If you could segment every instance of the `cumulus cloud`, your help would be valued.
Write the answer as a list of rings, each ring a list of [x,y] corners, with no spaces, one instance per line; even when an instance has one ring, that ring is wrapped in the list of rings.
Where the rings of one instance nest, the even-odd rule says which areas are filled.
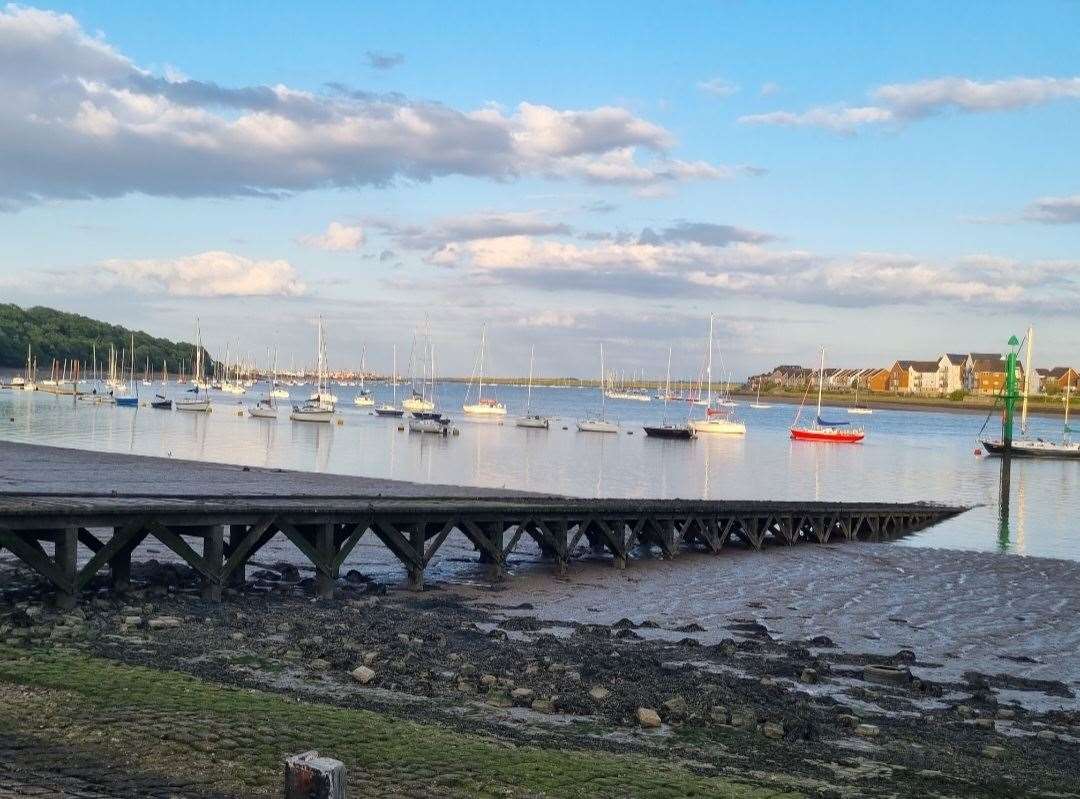
[[[1066,312],[1080,303],[1080,270],[1075,262],[1056,261],[1022,262],[982,255],[941,263],[902,254],[858,253],[847,256],[825,256],[802,250],[767,246],[772,236],[732,226],[686,222],[656,231],[648,228],[637,239],[618,235],[585,243],[522,235],[446,243],[426,259],[433,265],[459,271],[479,285],[517,285],[552,291],[593,291],[659,298],[710,294],[729,298],[736,295],[823,306],[862,307],[936,303],[948,308],[960,305],[1005,309],[1036,307],[1049,312]]]
[[[714,78],[704,81],[698,83],[698,88],[702,91],[717,97],[727,97],[737,92],[740,87],[723,79],[715,76]]]
[[[203,253],[170,259],[108,260],[100,263],[99,280],[104,286],[119,286],[142,293],[167,295],[175,297],[202,297],[301,296],[307,288],[299,279],[292,265],[283,260],[254,260],[226,251],[209,251]]]
[[[373,69],[384,71],[392,69],[404,63],[405,59],[403,54],[395,52],[370,51],[366,51],[364,59],[366,64]]]
[[[363,229],[358,225],[347,225],[337,222],[331,222],[324,233],[319,235],[310,235],[301,237],[300,242],[304,245],[314,249],[337,252],[354,251],[360,248],[365,240]]]
[[[795,127],[816,127],[843,133],[851,133],[861,127],[886,123],[906,123],[946,112],[979,113],[1013,110],[1040,105],[1063,99],[1080,99],[1080,77],[1019,77],[994,81],[982,82],[962,77],[942,77],[917,82],[889,84],[878,87],[870,93],[873,105],[835,105],[815,107],[803,112],[778,111],[740,117],[739,121],[745,124],[759,124]]]
[[[1080,224],[1080,194],[1060,197],[1046,197],[1040,198],[1028,205],[1023,214],[1024,220],[1053,224]]]
[[[274,195],[325,187],[381,186],[402,180],[428,181],[445,175],[465,175],[502,181],[531,176],[637,187],[733,177],[737,169],[672,157],[676,142],[670,132],[617,106],[565,110],[523,101],[510,111],[490,106],[469,110],[392,95],[376,95],[335,85],[325,94],[296,90],[283,85],[225,87],[211,81],[191,79],[172,70],[164,77],[151,74],[102,40],[88,35],[71,15],[7,5],[0,13],[0,123],[4,144],[0,151],[0,206],[13,207],[42,200],[121,196],[133,192],[176,197]]]
[[[761,96],[771,96],[780,92],[783,88],[777,82],[766,82],[760,86],[760,92]]]

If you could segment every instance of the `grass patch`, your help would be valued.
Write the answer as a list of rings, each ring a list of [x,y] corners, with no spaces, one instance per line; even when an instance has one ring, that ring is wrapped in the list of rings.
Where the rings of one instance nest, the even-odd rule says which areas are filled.
[[[313,748],[346,762],[351,795],[379,795],[392,792],[438,796],[500,797],[534,795],[569,797],[733,797],[759,799],[794,795],[702,775],[656,758],[518,746],[433,725],[399,720],[368,711],[301,702],[277,694],[215,685],[180,673],[133,666],[71,652],[20,650],[0,645],[0,720],[11,732],[98,753],[114,765],[199,780],[213,789],[248,796],[278,796],[284,756]]]

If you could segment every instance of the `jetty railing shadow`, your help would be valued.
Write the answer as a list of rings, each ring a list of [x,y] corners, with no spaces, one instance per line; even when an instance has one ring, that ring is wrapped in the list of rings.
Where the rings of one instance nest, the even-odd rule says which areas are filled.
[[[370,536],[382,543],[406,569],[411,588],[423,589],[425,569],[449,536],[456,531],[470,541],[493,581],[505,578],[508,559],[525,537],[532,540],[560,575],[583,543],[610,554],[615,566],[623,569],[635,546],[655,547],[666,560],[690,549],[718,554],[734,541],[756,550],[771,545],[893,539],[927,527],[966,510],[962,507],[923,503],[871,503],[606,499],[519,496],[470,498],[452,497],[384,498],[337,496],[224,496],[0,494],[0,548],[6,548],[55,588],[57,605],[71,607],[96,574],[108,567],[112,589],[122,592],[130,588],[132,553],[146,539],[155,539],[188,564],[201,577],[203,598],[220,601],[224,586],[243,586],[248,562],[276,535],[289,539],[315,569],[315,590],[319,597],[332,597],[341,566],[361,540]],[[79,568],[79,546],[89,551],[89,560]],[[52,543],[52,556],[42,545]]]

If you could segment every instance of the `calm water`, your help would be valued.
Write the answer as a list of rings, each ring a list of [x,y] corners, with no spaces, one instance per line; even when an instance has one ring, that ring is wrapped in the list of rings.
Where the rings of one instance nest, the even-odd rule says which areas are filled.
[[[351,404],[355,389],[338,387],[341,426],[290,422],[284,407],[277,421],[252,419],[238,413],[258,397],[214,394],[214,413],[195,414],[93,405],[39,392],[0,391],[0,437],[11,440],[108,451],[424,481],[526,489],[584,496],[608,496],[911,501],[923,500],[982,505],[964,515],[906,540],[903,544],[1014,553],[1080,560],[1080,462],[1013,462],[1007,514],[1001,512],[1001,461],[973,456],[982,415],[877,410],[872,416],[849,417],[868,428],[864,445],[844,446],[790,442],[787,432],[795,407],[779,404],[766,410],[735,409],[748,426],[746,437],[703,436],[692,442],[647,440],[640,424],[665,417],[663,402],[608,401],[607,417],[622,424],[620,435],[577,433],[574,421],[599,409],[596,389],[533,389],[533,411],[553,416],[550,431],[516,429],[511,415],[524,409],[525,389],[499,388],[498,395],[512,411],[505,423],[457,419],[460,435],[446,439],[398,431],[398,421],[380,418]],[[449,383],[439,389],[441,408],[460,409],[465,386]],[[1061,420],[1034,418],[1032,433],[1057,438]],[[666,413],[671,422],[686,419],[686,407],[672,405]],[[390,399],[388,387],[375,386],[376,402]],[[306,396],[310,388],[293,388],[294,397]]]

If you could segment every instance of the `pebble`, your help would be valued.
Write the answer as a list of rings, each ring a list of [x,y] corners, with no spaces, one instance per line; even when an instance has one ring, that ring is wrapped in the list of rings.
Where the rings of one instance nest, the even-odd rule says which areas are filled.
[[[135,615],[125,616],[123,619],[123,624],[130,626],[137,626],[141,625],[143,621],[141,616]]]
[[[656,710],[651,708],[639,707],[636,714],[637,720],[641,727],[646,728],[657,728],[661,726],[661,721],[659,715]]]
[[[1006,750],[1000,746],[987,745],[982,748],[982,754],[984,758],[997,760],[1001,759],[1005,756]]]
[[[597,685],[590,689],[589,694],[592,699],[597,702],[601,702],[607,699],[610,695],[610,691],[602,686]]]
[[[1057,740],[1058,736],[1054,731],[1046,729],[1048,730],[1042,730],[1038,732],[1036,737],[1040,740],[1049,742]]]
[[[761,728],[762,734],[771,739],[781,739],[784,735],[784,728],[782,724],[771,722],[765,722]]]
[[[995,723],[993,719],[987,718],[978,718],[974,720],[974,726],[975,726],[981,729],[987,729],[991,730],[995,729]]]
[[[362,665],[355,668],[351,673],[351,675],[355,680],[364,685],[369,683],[376,677],[376,671],[366,666]]]
[[[317,658],[310,661],[309,665],[310,669],[317,671],[326,671],[330,669],[331,664],[323,659]]]
[[[515,704],[524,705],[530,705],[534,696],[534,692],[532,689],[524,688],[515,688],[511,693],[511,698]]]
[[[819,675],[816,669],[810,668],[804,668],[801,674],[800,679],[803,683],[814,684],[819,682]]]
[[[497,678],[493,675],[489,674],[485,674],[480,677],[480,684],[485,687],[489,688],[497,684]]]
[[[962,718],[971,718],[975,715],[974,711],[970,706],[964,705],[959,705],[956,709],[958,715]]]
[[[878,726],[872,724],[862,723],[855,727],[855,734],[865,737],[877,737],[880,733]]]
[[[1016,712],[1014,709],[1002,708],[997,711],[997,718],[1004,720],[1011,720],[1016,718]]]
[[[149,620],[148,624],[150,629],[159,629],[176,628],[180,627],[182,623],[180,619],[172,616],[159,616]]]

